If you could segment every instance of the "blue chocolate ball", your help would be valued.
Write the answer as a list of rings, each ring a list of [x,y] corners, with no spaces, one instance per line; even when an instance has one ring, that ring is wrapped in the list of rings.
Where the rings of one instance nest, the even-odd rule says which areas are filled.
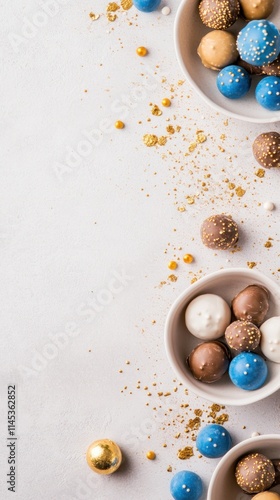
[[[219,73],[217,77],[217,86],[220,92],[226,97],[232,99],[236,99],[241,97],[245,95],[249,91],[251,83],[251,76],[246,70],[241,67],[237,65],[231,65],[222,69]]]
[[[275,76],[267,76],[260,81],[256,87],[255,94],[257,102],[265,108],[274,111],[280,110],[280,78]]]
[[[143,12],[151,12],[157,9],[160,4],[161,0],[133,0],[133,3],[135,7],[139,10]]]
[[[196,473],[189,471],[181,471],[176,473],[171,480],[170,486],[170,490],[172,497],[176,500],[198,500],[202,496],[203,490],[203,484],[201,479]]]
[[[231,448],[232,444],[232,440],[230,435],[228,431],[222,426],[218,424],[209,424],[200,430],[197,436],[196,443],[197,448],[200,453],[205,456],[209,458],[217,458],[223,456]]]
[[[259,355],[251,352],[242,352],[235,357],[231,362],[229,368],[229,374],[230,378],[234,385],[242,389],[247,390],[254,390],[260,388],[264,383],[267,377],[268,371],[266,363],[263,358]]]
[[[280,35],[277,27],[271,22],[267,20],[253,20],[246,25],[239,33],[237,37],[237,49],[240,55],[241,59],[252,65],[259,66],[270,63],[276,59],[280,51]]]

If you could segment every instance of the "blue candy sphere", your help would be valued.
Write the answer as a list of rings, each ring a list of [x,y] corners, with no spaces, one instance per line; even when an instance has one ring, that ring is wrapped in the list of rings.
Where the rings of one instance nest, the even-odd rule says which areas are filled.
[[[267,20],[253,20],[248,23],[239,33],[237,37],[237,49],[242,59],[252,65],[261,66],[270,63],[276,59],[280,51],[280,35],[278,29],[274,24]]]
[[[209,458],[217,458],[223,456],[231,448],[232,444],[232,440],[230,435],[228,431],[222,426],[218,424],[209,424],[200,430],[197,436],[196,443],[197,448],[201,454]]]
[[[267,377],[268,371],[266,363],[262,357],[257,354],[250,352],[242,352],[233,359],[230,364],[229,369],[229,375],[232,382],[238,387],[245,390],[254,390],[260,388],[264,383]]]
[[[255,94],[257,102],[265,108],[274,111],[280,110],[280,78],[275,76],[267,76],[260,81],[256,87]]]
[[[198,500],[202,496],[203,490],[203,484],[201,479],[196,473],[189,471],[181,471],[176,473],[171,480],[170,486],[170,490],[172,497],[176,500]]]
[[[219,73],[216,80],[217,86],[220,92],[226,97],[232,99],[236,99],[241,97],[245,95],[249,91],[251,83],[251,76],[246,70],[241,67],[237,65],[231,65],[222,69]]]
[[[151,12],[157,9],[160,4],[161,0],[133,0],[133,3],[135,7],[139,10],[143,12]]]

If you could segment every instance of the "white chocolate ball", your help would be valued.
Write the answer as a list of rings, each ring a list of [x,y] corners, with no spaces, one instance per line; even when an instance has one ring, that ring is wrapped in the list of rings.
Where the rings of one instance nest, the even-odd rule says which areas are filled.
[[[185,320],[188,331],[198,338],[206,340],[214,340],[220,337],[224,334],[225,330],[230,323],[231,319],[231,311],[229,306],[225,300],[219,296],[214,294],[203,294],[192,300],[187,307],[185,314]]]
[[[261,335],[261,341],[260,346],[263,353],[269,360],[280,364],[280,316],[270,318],[263,323],[260,327]]]

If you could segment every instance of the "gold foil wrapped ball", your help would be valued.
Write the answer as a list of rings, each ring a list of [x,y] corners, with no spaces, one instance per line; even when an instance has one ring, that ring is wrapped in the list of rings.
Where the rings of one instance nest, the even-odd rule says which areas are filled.
[[[122,460],[122,454],[120,449],[118,445],[112,441],[108,439],[102,439],[91,443],[87,450],[86,457],[87,462],[90,468],[96,473],[104,475],[108,475],[113,473],[120,467]]]

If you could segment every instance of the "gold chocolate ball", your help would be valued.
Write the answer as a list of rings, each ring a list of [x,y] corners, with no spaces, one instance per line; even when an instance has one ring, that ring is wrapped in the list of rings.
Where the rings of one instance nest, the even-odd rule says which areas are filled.
[[[113,473],[120,467],[122,460],[122,454],[120,449],[118,445],[112,441],[108,439],[102,439],[94,442],[88,447],[86,455],[86,459],[89,466],[96,473],[104,475],[108,475]]]

